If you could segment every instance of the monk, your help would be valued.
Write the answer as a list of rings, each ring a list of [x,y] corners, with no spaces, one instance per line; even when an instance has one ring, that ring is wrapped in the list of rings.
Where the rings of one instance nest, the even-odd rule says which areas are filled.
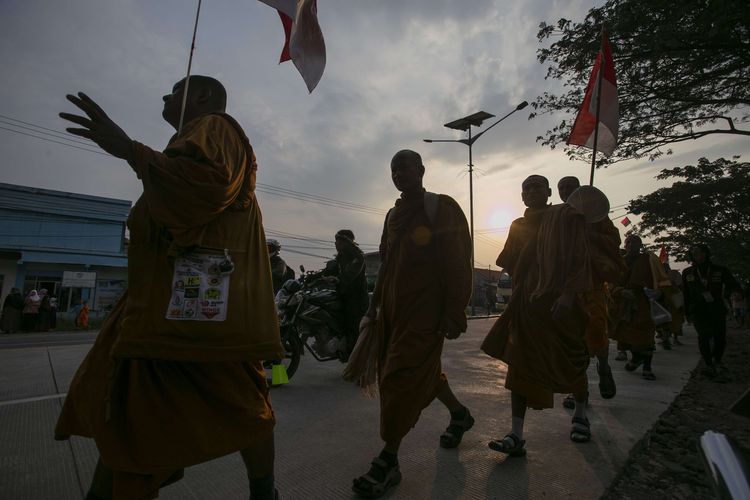
[[[510,234],[497,262],[511,274],[513,284],[512,293],[508,306],[488,334],[482,346],[485,353],[509,365],[505,385],[511,392],[512,429],[505,437],[488,443],[491,449],[513,456],[523,456],[526,452],[523,436],[524,421],[527,408],[540,409],[553,407],[553,393],[574,393],[575,409],[570,437],[575,442],[585,442],[591,439],[590,425],[586,415],[588,384],[586,373],[589,360],[586,341],[587,312],[577,298],[592,287],[584,216],[567,204],[548,206],[547,201],[551,194],[548,179],[534,174],[523,182],[521,196],[527,208],[522,221],[516,220],[511,230],[523,228],[524,233]]]
[[[88,301],[84,300],[79,311],[76,316],[75,323],[76,327],[83,329],[88,329],[89,317],[90,309],[89,311]]]
[[[625,237],[625,259],[628,270],[627,274],[621,285],[612,287],[612,295],[614,302],[613,313],[611,317],[613,322],[613,338],[618,341],[618,350],[631,351],[631,358],[625,366],[626,371],[634,371],[643,364],[642,377],[647,380],[655,380],[655,375],[652,369],[652,360],[655,347],[654,337],[655,327],[652,318],[649,298],[643,289],[655,289],[652,260],[648,252],[644,252],[642,241],[639,236],[632,234]]]
[[[586,332],[586,340],[589,356],[597,358],[597,372],[599,376],[599,390],[602,398],[611,400],[616,394],[616,386],[609,363],[608,312],[606,286],[607,281],[619,283],[626,270],[624,261],[619,252],[621,242],[619,232],[610,219],[606,217],[599,222],[586,224],[586,234],[589,246],[595,247],[597,251],[591,254],[599,257],[592,261],[592,272],[594,273],[595,287],[578,298],[584,304],[588,317]],[[562,201],[566,202],[573,192],[580,187],[579,178],[572,176],[567,176],[560,179],[557,185],[558,193]],[[563,406],[570,409],[576,407],[572,393],[563,402]]]
[[[367,473],[353,480],[353,491],[366,498],[377,498],[402,480],[397,457],[401,440],[418,421],[421,411],[437,397],[451,413],[450,424],[440,438],[440,446],[453,449],[460,444],[463,434],[473,426],[474,420],[467,408],[458,401],[441,369],[441,356],[444,339],[456,339],[467,327],[466,309],[472,289],[471,242],[466,219],[458,204],[448,196],[425,192],[423,185],[424,166],[420,154],[410,150],[401,150],[391,160],[391,179],[401,195],[386,217],[380,245],[381,263],[372,300],[363,322],[374,321],[381,341],[378,381],[381,407],[380,434],[385,446]]]
[[[130,139],[85,93],[66,97],[87,116],[60,113],[61,117],[83,127],[67,129],[72,133],[92,140],[105,151],[128,162],[143,185],[143,192],[129,216],[128,289],[106,320],[94,344],[73,379],[55,431],[58,440],[77,435],[93,438],[101,455],[86,499],[148,499],[157,497],[159,488],[181,478],[185,467],[239,451],[248,471],[251,500],[278,498],[273,477],[275,422],[261,360],[283,358],[273,298],[271,274],[259,207],[254,192],[257,165],[251,145],[238,123],[225,113],[226,93],[220,82],[204,75],[178,81],[164,99],[163,118],[177,130],[184,96],[187,92],[182,131],[173,137],[162,153]]]

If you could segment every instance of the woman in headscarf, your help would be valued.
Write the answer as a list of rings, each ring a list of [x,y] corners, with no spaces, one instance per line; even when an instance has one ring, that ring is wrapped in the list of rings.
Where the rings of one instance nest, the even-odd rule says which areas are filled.
[[[36,327],[39,310],[41,303],[41,298],[38,294],[36,289],[30,291],[24,301],[24,305],[22,313],[22,329],[27,332],[34,331]]]

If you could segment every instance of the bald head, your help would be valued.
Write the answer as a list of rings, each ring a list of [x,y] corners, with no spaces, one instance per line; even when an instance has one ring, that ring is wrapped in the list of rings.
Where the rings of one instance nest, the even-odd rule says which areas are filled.
[[[425,170],[421,156],[413,150],[401,150],[394,155],[391,161],[391,172],[392,180],[396,188],[403,193],[408,194],[415,193],[422,190],[422,181]]]
[[[560,179],[557,185],[558,193],[560,197],[561,201],[566,202],[567,200],[574,191],[580,187],[580,182],[577,177],[571,176],[567,176]]]
[[[200,75],[191,75],[189,81],[187,99],[185,103],[185,110],[183,123],[187,123],[193,119],[208,113],[224,112],[226,108],[227,95],[224,86],[217,80],[211,77]],[[184,77],[173,86],[172,93],[164,96],[164,107],[162,115],[167,122],[177,129],[179,124],[180,115],[185,87]]]
[[[527,207],[533,209],[542,208],[546,205],[548,200],[551,195],[551,191],[549,187],[549,182],[547,178],[539,175],[531,175],[524,180],[522,184],[522,199]]]

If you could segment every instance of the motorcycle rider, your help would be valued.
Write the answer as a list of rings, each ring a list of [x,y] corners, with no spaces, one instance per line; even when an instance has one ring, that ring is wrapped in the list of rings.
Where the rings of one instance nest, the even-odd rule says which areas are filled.
[[[335,236],[335,245],[337,252],[335,259],[337,265],[330,271],[327,265],[326,274],[331,274],[335,272],[338,279],[337,292],[342,302],[344,331],[346,336],[346,348],[342,350],[342,361],[346,361],[355,345],[359,332],[359,324],[362,317],[369,307],[369,300],[365,275],[365,265],[364,254],[355,241],[354,232],[348,229],[340,229]]]
[[[271,267],[274,294],[276,295],[286,281],[291,279],[295,279],[295,273],[293,269],[286,264],[286,263],[279,255],[281,248],[279,241],[272,239],[267,239],[266,241]]]

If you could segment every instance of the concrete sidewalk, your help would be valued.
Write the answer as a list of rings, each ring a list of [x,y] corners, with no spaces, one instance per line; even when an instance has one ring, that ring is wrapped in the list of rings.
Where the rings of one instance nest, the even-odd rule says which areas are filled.
[[[437,401],[424,411],[418,424],[403,442],[400,460],[404,480],[386,499],[517,499],[599,498],[624,463],[632,446],[640,439],[683,387],[698,359],[697,338],[691,328],[686,329],[685,345],[656,353],[653,367],[658,380],[650,382],[623,370],[623,362],[611,361],[619,392],[612,401],[599,398],[594,365],[590,369],[592,384],[591,408],[592,442],[578,445],[569,440],[571,413],[561,408],[562,394],[555,400],[559,407],[541,412],[529,411],[526,420],[527,458],[509,458],[487,449],[488,440],[501,437],[510,429],[510,394],[502,387],[506,367],[479,352],[479,344],[494,320],[471,320],[468,332],[458,340],[445,342],[444,369],[458,397],[472,410],[477,422],[457,450],[443,450],[437,440],[449,421],[449,414]],[[271,390],[277,418],[277,484],[283,499],[355,499],[350,489],[351,479],[366,472],[370,461],[380,450],[378,401],[363,398],[357,389],[339,378],[342,366],[339,362],[319,363],[307,354],[290,385]],[[54,442],[52,432],[68,383],[90,345],[0,349],[0,499],[83,499],[98,455],[92,440],[75,438],[68,442]],[[160,499],[247,499],[249,494],[242,461],[238,453],[187,469],[185,479],[162,490]]]

